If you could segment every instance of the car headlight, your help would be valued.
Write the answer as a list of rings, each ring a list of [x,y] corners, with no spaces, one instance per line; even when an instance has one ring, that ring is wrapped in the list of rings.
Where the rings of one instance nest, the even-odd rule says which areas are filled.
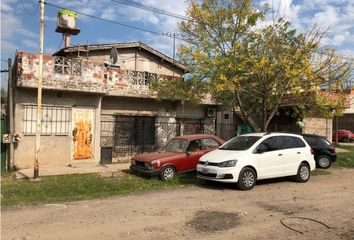
[[[150,170],[154,169],[153,168],[152,164],[150,163],[145,163],[145,167]]]
[[[136,165],[136,161],[135,160],[131,160],[131,165]]]
[[[237,162],[237,160],[227,160],[229,161],[225,161],[218,164],[218,167],[235,167],[235,166]]]

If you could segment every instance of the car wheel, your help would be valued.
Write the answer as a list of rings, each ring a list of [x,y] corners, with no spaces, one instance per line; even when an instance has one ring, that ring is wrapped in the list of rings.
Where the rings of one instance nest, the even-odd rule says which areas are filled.
[[[246,167],[242,169],[239,175],[237,186],[240,190],[250,190],[255,186],[256,182],[256,174],[254,170],[250,168]]]
[[[320,155],[318,159],[318,165],[321,169],[322,168],[326,169],[330,167],[332,162],[330,158],[328,156],[324,155]]]
[[[172,180],[175,175],[176,171],[175,171],[174,167],[170,166],[167,166],[163,168],[160,174],[161,179],[165,181],[167,181]]]
[[[350,142],[350,139],[346,137],[344,137],[343,140],[343,142],[348,143]]]
[[[296,180],[299,182],[307,182],[309,180],[310,176],[310,168],[308,164],[302,163],[301,163],[298,169],[297,175],[296,176]]]

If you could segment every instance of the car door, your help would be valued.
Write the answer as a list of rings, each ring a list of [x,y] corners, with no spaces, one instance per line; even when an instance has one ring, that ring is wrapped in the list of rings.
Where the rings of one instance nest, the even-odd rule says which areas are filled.
[[[278,177],[283,175],[283,167],[284,159],[283,155],[285,150],[280,149],[278,145],[278,136],[273,136],[275,137],[270,137],[266,139],[258,145],[256,149],[257,155],[257,166],[258,166],[257,170],[259,179],[265,178],[269,178]]]
[[[187,171],[194,170],[200,158],[203,154],[202,150],[201,149],[201,141],[199,138],[198,140],[194,140],[190,141],[188,146],[186,150],[186,157],[183,159],[183,163],[181,165],[181,170],[183,171]]]
[[[306,160],[304,159],[305,149],[305,144],[300,138],[291,136],[281,136],[280,135],[278,144],[281,149],[284,150],[283,156],[284,158],[284,175],[292,175],[296,174],[299,166],[302,160]]]

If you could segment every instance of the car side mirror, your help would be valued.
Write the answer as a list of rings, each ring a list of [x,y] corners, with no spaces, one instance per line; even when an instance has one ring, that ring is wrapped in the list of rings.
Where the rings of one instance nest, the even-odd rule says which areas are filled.
[[[192,154],[192,152],[191,151],[187,151],[186,153],[189,158]]]

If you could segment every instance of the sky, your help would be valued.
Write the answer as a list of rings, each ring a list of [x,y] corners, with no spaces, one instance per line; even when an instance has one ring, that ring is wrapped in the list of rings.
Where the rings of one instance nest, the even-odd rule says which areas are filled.
[[[354,57],[354,0],[257,0],[257,4],[263,4],[267,2],[283,16],[292,23],[293,27],[299,31],[308,29],[315,25],[322,29],[328,29],[328,34],[322,41],[322,46],[334,47],[342,54],[349,57]],[[1,0],[1,69],[7,69],[6,59],[15,57],[16,51],[39,52],[39,17],[40,13],[38,0]],[[109,0],[45,0],[61,7],[84,13],[161,33],[178,33],[177,23],[180,19],[152,13],[147,11],[128,6]],[[80,34],[71,38],[71,45],[93,43],[107,43],[141,41],[172,57],[173,49],[173,40],[169,38],[93,19],[86,16],[78,15],[77,27],[81,29]],[[63,46],[61,34],[55,32],[56,24],[56,17],[58,9],[45,4],[44,54],[52,54]],[[133,0],[141,3],[185,16],[187,5],[184,0]],[[6,82],[6,74],[1,73],[2,85]]]

